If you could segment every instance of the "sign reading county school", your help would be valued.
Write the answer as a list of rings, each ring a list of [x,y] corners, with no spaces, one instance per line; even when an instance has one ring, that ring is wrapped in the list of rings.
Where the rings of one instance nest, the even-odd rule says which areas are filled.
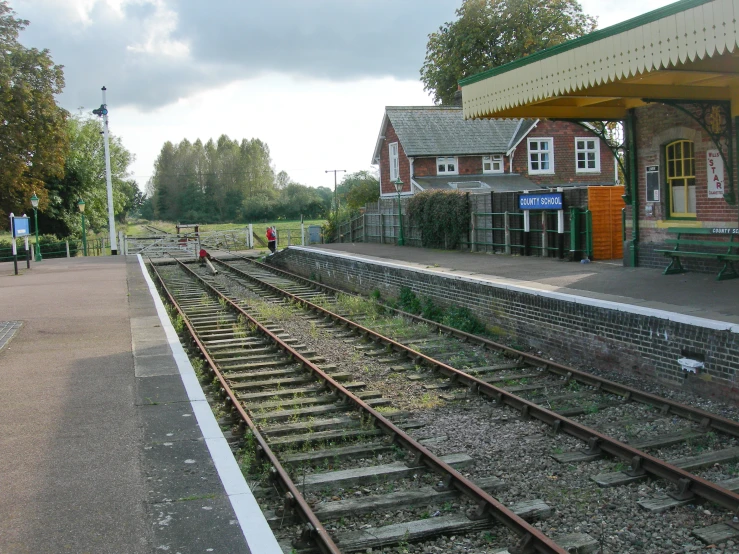
[[[13,223],[13,237],[20,237],[30,235],[30,226],[28,217],[23,217],[17,216],[12,219]]]
[[[519,196],[519,209],[524,210],[539,210],[543,209],[558,210],[563,210],[563,197],[562,193],[552,193],[550,194],[523,194]]]

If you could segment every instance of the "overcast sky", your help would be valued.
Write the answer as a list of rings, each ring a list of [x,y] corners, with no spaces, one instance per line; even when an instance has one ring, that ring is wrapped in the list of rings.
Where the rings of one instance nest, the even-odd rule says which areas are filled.
[[[55,62],[64,66],[66,88],[59,101],[67,110],[89,112],[101,103],[101,86],[106,85],[111,130],[137,158],[130,170],[142,190],[152,173],[154,162],[164,142],[216,138],[224,133],[235,139],[258,138],[268,143],[276,171],[286,171],[293,180],[311,186],[333,186],[333,176],[324,170],[341,169],[350,172],[373,168],[370,164],[385,105],[432,105],[419,79],[428,36],[453,17],[462,0],[120,0],[8,0],[18,16],[32,23],[21,35],[22,44],[49,49]],[[582,0],[584,11],[598,17],[600,29],[672,2],[662,0]]]

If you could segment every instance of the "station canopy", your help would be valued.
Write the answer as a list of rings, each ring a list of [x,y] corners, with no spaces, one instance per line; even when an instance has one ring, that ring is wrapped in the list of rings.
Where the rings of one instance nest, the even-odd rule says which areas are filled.
[[[625,119],[628,109],[645,105],[649,100],[731,101],[731,116],[739,116],[739,0],[684,0],[462,80],[464,118],[543,118],[600,121]]]

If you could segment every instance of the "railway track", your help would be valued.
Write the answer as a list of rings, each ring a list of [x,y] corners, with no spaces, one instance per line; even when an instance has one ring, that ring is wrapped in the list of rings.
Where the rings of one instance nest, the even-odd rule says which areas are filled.
[[[144,225],[143,226],[143,227],[153,234],[151,235],[158,236],[162,235],[161,236],[170,234],[169,232],[158,228],[152,225],[148,224]]]
[[[545,551],[556,547],[508,514],[484,490],[501,488],[498,479],[478,477],[479,487],[468,485],[451,465],[475,463],[461,451],[444,462],[408,435],[424,428],[403,405],[402,399],[392,403],[345,371],[301,345],[286,360],[276,359],[274,348],[245,333],[273,334],[279,339],[280,328],[258,328],[258,317],[248,314],[265,299],[286,310],[311,309],[302,316],[313,329],[329,328],[337,341],[345,340],[350,349],[378,360],[392,374],[418,383],[426,395],[440,395],[448,402],[463,401],[479,395],[516,410],[522,419],[545,422],[553,435],[563,432],[588,446],[552,453],[560,464],[601,461],[608,455],[629,463],[628,467],[594,476],[599,485],[611,487],[655,477],[673,484],[672,496],[644,500],[643,507],[656,512],[706,498],[734,514],[739,506],[733,483],[717,483],[687,471],[718,463],[729,463],[737,458],[735,441],[739,428],[734,421],[656,397],[442,326],[405,315],[400,321],[415,321],[416,325],[394,326],[393,320],[367,311],[367,302],[355,301],[319,285],[247,261],[233,263],[218,263],[223,275],[205,280],[183,264],[165,270],[173,274],[169,290],[205,351],[213,350],[210,360],[231,405],[245,415],[266,445],[308,496],[332,499],[316,512],[333,532],[318,526],[304,513],[300,517],[310,525],[298,547],[310,550],[321,536],[335,535],[343,552],[427,539],[436,535],[490,529],[490,515],[512,528],[509,552]],[[408,509],[407,521],[361,532],[336,532],[334,521],[369,510],[397,510],[398,506],[445,505],[457,506],[457,512],[422,518],[428,512]],[[656,425],[657,433],[637,439],[623,436],[623,425],[603,423],[610,409],[623,416],[625,406],[642,420],[655,422],[668,416],[681,423],[675,427]],[[666,463],[657,455],[709,437],[715,447],[697,456],[683,456]],[[397,480],[412,490],[364,499],[363,483],[390,482]],[[554,538],[560,549],[587,552],[599,543],[591,537],[581,534]],[[540,499],[529,499],[512,510],[522,516],[540,517],[552,509]],[[275,511],[272,523],[292,524],[291,505]],[[704,538],[710,541],[732,533],[732,526],[706,531]],[[416,479],[394,473],[408,456]],[[348,499],[331,491],[359,488],[360,496]],[[365,466],[358,477],[351,461],[358,457]],[[601,429],[585,425],[598,413]],[[290,486],[283,483],[291,504],[297,498]],[[312,386],[306,373],[317,375],[322,384]],[[340,389],[358,393],[347,397],[337,401]],[[436,476],[417,477],[431,469]],[[263,306],[255,313],[270,314]],[[320,495],[310,492],[317,485]],[[368,341],[357,344],[358,336]]]

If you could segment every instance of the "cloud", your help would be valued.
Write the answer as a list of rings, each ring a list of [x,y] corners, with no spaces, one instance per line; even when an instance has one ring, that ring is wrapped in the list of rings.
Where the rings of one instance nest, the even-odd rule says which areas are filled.
[[[300,79],[316,79],[340,82],[357,79],[390,77],[400,80],[417,80],[424,57],[427,35],[452,18],[462,0],[274,0],[267,2],[252,0],[219,0],[213,3],[197,0],[9,0],[19,17],[30,20],[31,24],[20,36],[25,45],[49,49],[55,62],[65,66],[66,89],[60,100],[67,108],[90,107],[90,98],[103,84],[114,93],[118,103],[149,111],[173,103],[195,93],[271,73],[283,74]]]

